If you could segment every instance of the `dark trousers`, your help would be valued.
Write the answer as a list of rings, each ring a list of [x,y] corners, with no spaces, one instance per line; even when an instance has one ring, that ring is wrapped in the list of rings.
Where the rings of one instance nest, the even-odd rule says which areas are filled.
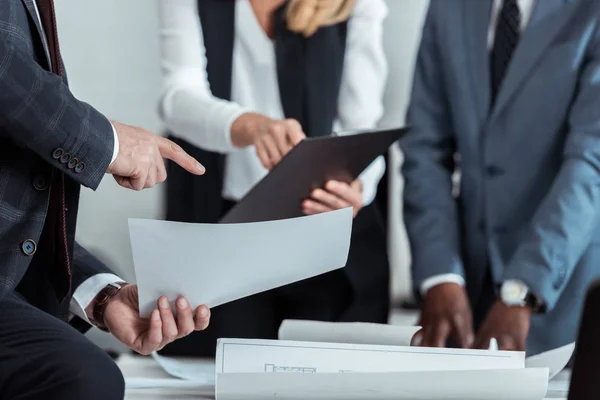
[[[114,362],[101,350],[80,333],[67,324],[30,305],[13,293],[0,300],[0,399],[7,400],[57,399],[64,400],[103,400],[124,399],[124,380],[120,371]]]
[[[245,298],[214,308],[211,312],[211,322],[207,330],[203,332],[196,332],[165,347],[160,353],[164,355],[199,357],[214,357],[218,338],[238,338],[277,339],[279,327],[284,319],[304,319],[326,321],[337,321],[347,309],[352,299],[352,289],[346,276],[343,272],[338,270],[317,277]]]
[[[497,293],[497,289],[494,284],[491,272],[491,267],[488,265],[483,283],[482,284],[481,291],[478,299],[471,305],[473,316],[473,326],[476,333],[483,323],[488,313],[498,298]]]

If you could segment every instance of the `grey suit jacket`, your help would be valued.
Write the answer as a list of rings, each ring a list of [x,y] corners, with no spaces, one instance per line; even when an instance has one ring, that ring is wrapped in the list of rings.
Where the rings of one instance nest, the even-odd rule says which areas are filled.
[[[494,107],[490,108],[490,78],[487,39],[492,0],[432,0],[427,14],[416,66],[408,122],[415,129],[400,143],[405,155],[405,219],[412,247],[414,279],[417,285],[435,274],[454,273],[465,276],[471,301],[478,299],[488,262],[496,285],[507,279],[521,279],[546,302],[547,313],[533,316],[527,351],[537,353],[575,340],[584,294],[589,283],[600,274],[600,0],[539,0],[515,52]],[[460,195],[452,197],[451,173],[457,165],[461,170]]]
[[[105,117],[89,105],[76,99],[68,88],[66,80],[50,72],[47,46],[41,35],[42,29],[35,15],[32,0],[1,0],[0,5],[0,298],[17,287],[33,261],[43,265],[46,260],[39,259],[41,253],[30,254],[40,244],[39,239],[45,221],[52,177],[60,173],[65,175],[68,239],[73,255],[73,289],[88,277],[100,272],[105,272],[106,268],[82,248],[74,243],[75,229],[80,184],[95,189],[103,177],[112,157],[114,141],[111,125]],[[25,294],[31,302],[43,308],[45,300],[33,289]],[[67,154],[71,163],[55,158],[57,151]]]

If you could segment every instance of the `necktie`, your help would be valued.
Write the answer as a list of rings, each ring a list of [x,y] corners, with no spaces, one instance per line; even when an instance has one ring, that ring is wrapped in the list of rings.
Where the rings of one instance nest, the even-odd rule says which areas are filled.
[[[521,17],[519,8],[515,0],[504,0],[503,6],[499,15],[495,34],[495,38],[491,55],[491,73],[492,95],[492,105],[493,105],[520,37],[520,29]]]
[[[71,291],[71,268],[68,248],[66,216],[65,185],[64,175],[59,171],[55,172],[51,187],[50,200],[46,222],[51,227],[48,231],[50,236],[46,240],[52,241],[54,252],[54,263],[51,275],[58,299],[62,303]],[[54,0],[37,0],[43,27],[48,45],[53,72],[61,77],[63,73],[56,23]]]

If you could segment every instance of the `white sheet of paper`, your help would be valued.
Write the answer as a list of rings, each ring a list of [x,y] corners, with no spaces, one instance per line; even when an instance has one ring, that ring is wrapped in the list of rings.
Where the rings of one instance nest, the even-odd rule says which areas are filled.
[[[346,374],[334,373],[312,374],[290,373],[230,373],[218,374],[216,400],[262,400],[272,398],[287,400],[422,400],[543,400],[547,390],[547,369],[528,368],[524,369],[461,371],[438,371],[383,373],[352,373]]]
[[[198,384],[209,385],[215,385],[215,365],[213,361],[209,360],[172,358],[159,355],[159,354],[155,352],[151,355],[154,359],[165,372],[172,376],[180,379],[192,381]]]
[[[410,347],[301,342],[272,340],[234,339],[219,339],[217,346],[216,363],[216,373],[300,372],[308,373],[389,372],[447,370],[508,369],[524,369],[525,353],[504,351],[500,352],[492,352],[485,350],[441,349]]]
[[[213,307],[271,289],[319,275],[345,266],[349,249],[352,224],[352,208],[348,208],[326,213],[292,219],[242,224],[195,224],[153,220],[129,219],[129,228],[134,264],[139,291],[140,315],[147,317],[156,306],[157,299],[164,294],[173,303],[179,295],[185,295],[193,307],[203,304]]]
[[[567,345],[533,356],[526,358],[525,364],[527,368],[536,368],[545,367],[549,369],[549,379],[552,379],[566,367],[575,349],[575,342],[574,342]]]
[[[498,351],[498,344],[496,339],[495,338],[491,338],[490,341],[489,350],[494,351]]]
[[[418,326],[398,326],[382,324],[353,322],[349,323],[328,322],[301,320],[284,320],[281,324],[278,335],[279,340],[294,341],[359,344],[386,345],[399,346],[409,346],[413,336],[422,328]]]
[[[553,394],[555,398],[556,397],[561,397],[559,396],[566,397],[563,395],[568,394],[570,384],[570,380],[551,380],[548,385],[548,394]]]
[[[125,380],[126,390],[139,390],[146,389],[167,388],[188,389],[192,389],[194,390],[199,389],[214,390],[214,385],[203,385],[197,382],[178,379],[162,378],[143,378],[138,377],[134,378],[126,378]]]

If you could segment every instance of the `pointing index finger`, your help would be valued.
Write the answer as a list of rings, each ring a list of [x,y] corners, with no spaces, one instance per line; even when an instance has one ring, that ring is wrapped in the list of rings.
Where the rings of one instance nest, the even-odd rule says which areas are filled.
[[[158,147],[162,157],[171,160],[189,172],[196,175],[201,175],[205,173],[205,167],[201,164],[194,158],[185,152],[180,146],[165,138],[161,137],[157,137]]]

